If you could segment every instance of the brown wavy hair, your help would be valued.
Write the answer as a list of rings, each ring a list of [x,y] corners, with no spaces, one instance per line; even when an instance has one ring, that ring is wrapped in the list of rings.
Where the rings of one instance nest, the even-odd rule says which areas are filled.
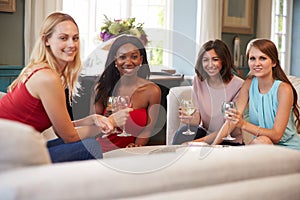
[[[234,66],[232,56],[228,47],[222,40],[217,39],[215,40],[210,40],[203,44],[198,54],[198,57],[195,66],[195,74],[196,72],[198,78],[202,81],[206,79],[209,75],[207,74],[203,68],[202,61],[204,55],[206,51],[214,50],[222,62],[222,69],[220,70],[220,74],[224,83],[228,83],[232,79],[234,70],[236,73],[236,70]]]

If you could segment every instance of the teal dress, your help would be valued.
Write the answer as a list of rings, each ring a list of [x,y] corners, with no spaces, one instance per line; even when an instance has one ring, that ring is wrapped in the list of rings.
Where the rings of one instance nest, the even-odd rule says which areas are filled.
[[[283,81],[275,80],[272,87],[268,93],[264,94],[260,94],[258,86],[258,81],[256,77],[254,77],[251,84],[249,94],[249,119],[251,123],[261,127],[271,129],[273,126],[275,119],[278,106],[278,100],[277,96],[279,84]],[[291,109],[287,127],[281,139],[277,145],[282,145],[294,149],[300,150],[300,138],[297,131],[295,123],[295,118],[293,113]]]

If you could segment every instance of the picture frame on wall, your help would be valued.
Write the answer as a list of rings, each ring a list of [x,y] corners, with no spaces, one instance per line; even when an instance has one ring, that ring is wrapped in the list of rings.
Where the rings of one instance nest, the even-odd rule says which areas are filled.
[[[254,0],[224,0],[223,3],[223,11],[222,28],[222,32],[228,33],[245,34],[253,34],[254,8]]]
[[[0,0],[0,12],[16,12],[16,0]]]

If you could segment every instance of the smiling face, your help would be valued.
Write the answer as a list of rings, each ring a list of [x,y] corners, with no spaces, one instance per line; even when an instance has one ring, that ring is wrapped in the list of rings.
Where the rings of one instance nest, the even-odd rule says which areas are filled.
[[[213,49],[204,53],[202,60],[203,69],[210,77],[219,76],[219,73],[222,68],[222,62],[218,55],[216,53],[214,49]]]
[[[73,22],[69,21],[63,21],[55,26],[52,34],[46,41],[46,46],[50,48],[53,54],[56,58],[61,68],[64,68],[67,64],[69,62],[73,61],[78,52],[79,42],[79,32],[76,26]]]
[[[257,48],[252,46],[250,50],[249,51],[249,55],[248,64],[251,71],[254,76],[259,77],[268,76],[268,75],[272,76],[272,68],[276,66],[276,65],[271,59],[271,58],[262,52]]]
[[[143,59],[143,58],[140,54],[140,52],[138,48],[132,44],[130,43],[122,45],[118,50],[117,49],[115,64],[119,71],[121,76],[126,75],[136,75],[138,70],[142,63]]]

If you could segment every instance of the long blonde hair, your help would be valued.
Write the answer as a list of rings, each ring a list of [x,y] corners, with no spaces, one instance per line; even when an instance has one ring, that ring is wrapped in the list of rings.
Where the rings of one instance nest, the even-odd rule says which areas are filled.
[[[19,75],[12,83],[8,88],[8,91],[10,91],[20,83],[20,82],[27,73],[27,70],[33,66],[39,64],[43,64],[47,65],[58,73],[60,71],[55,67],[58,66],[57,61],[50,48],[46,46],[47,39],[51,37],[53,33],[55,26],[60,23],[66,21],[70,21],[74,23],[78,30],[78,26],[74,19],[69,15],[64,13],[58,12],[54,12],[47,17],[44,21],[41,27],[39,36],[36,42],[30,57],[29,63],[23,68]],[[59,73],[60,77],[61,77],[64,88],[68,88],[69,92],[69,98],[74,97],[77,93],[79,85],[77,81],[80,70],[81,72],[82,65],[80,57],[80,49],[78,47],[78,52],[73,61],[68,63],[67,65],[61,73]],[[80,48],[80,40],[79,42],[79,46]]]

